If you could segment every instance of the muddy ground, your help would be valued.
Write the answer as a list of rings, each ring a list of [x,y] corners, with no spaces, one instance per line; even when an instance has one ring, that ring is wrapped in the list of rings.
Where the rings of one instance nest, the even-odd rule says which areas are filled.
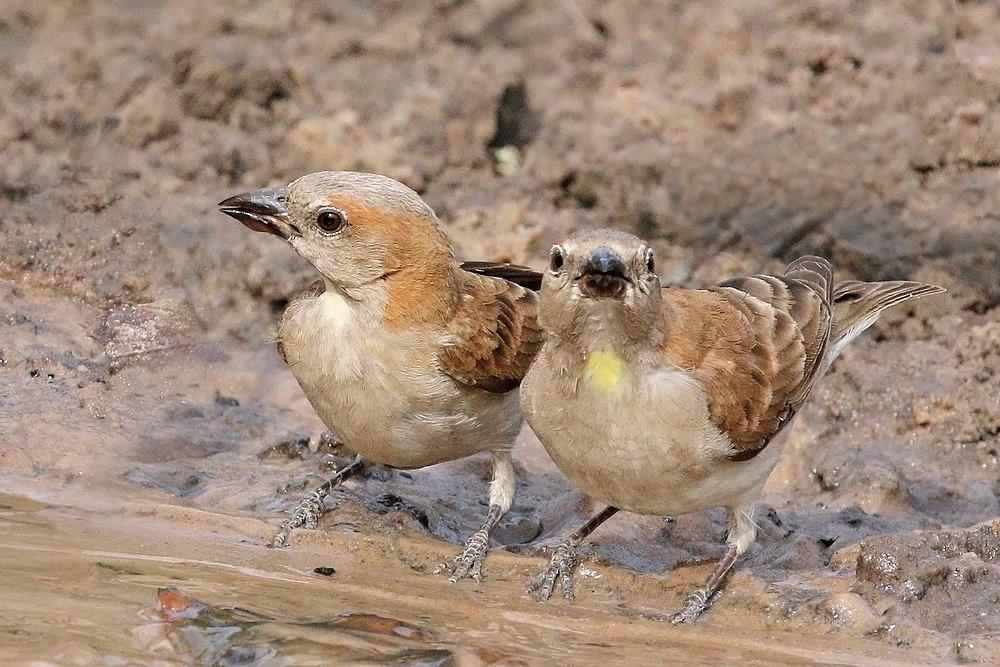
[[[1000,648],[1000,11],[989,1],[620,2],[507,0],[411,2],[39,3],[10,0],[0,4],[0,400],[0,653],[62,661],[216,659],[444,663],[685,659],[693,661],[991,661]],[[262,547],[281,513],[345,453],[316,441],[322,427],[273,349],[274,323],[289,297],[316,277],[283,243],[248,231],[215,211],[215,202],[235,192],[287,180],[319,168],[374,171],[396,177],[422,193],[452,233],[458,255],[541,265],[549,244],[573,229],[609,225],[634,231],[654,243],[665,281],[696,285],[781,264],[807,251],[831,257],[843,277],[916,279],[945,285],[949,293],[894,312],[845,353],[802,411],[760,506],[761,535],[716,606],[693,628],[671,629],[655,618],[674,609],[721,551],[722,515],[715,511],[676,519],[617,516],[590,539],[576,608],[558,599],[541,608],[519,591],[544,561],[539,553],[587,514],[589,504],[556,470],[527,429],[518,443],[519,495],[481,584],[446,585],[430,571],[483,519],[488,457],[408,473],[378,469],[338,493],[341,508],[282,552]],[[157,606],[157,588],[172,585],[208,606],[203,613],[175,618]],[[311,570],[327,563],[337,571],[328,578]]]

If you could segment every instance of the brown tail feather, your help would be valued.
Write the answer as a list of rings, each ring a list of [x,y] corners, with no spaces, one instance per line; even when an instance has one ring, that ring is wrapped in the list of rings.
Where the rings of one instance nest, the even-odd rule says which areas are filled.
[[[912,299],[946,291],[939,286],[907,281],[869,282],[847,281],[837,285],[833,291],[834,315],[833,329],[827,356],[827,363],[831,363],[840,353],[844,347],[875,322],[883,311],[891,307]]]

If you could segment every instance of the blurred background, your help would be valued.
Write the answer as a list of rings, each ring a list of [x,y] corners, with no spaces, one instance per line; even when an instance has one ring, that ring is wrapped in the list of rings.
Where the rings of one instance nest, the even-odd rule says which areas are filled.
[[[213,604],[247,605],[247,583],[184,558],[279,571],[294,559],[340,558],[358,590],[297,573],[296,586],[254,579],[259,611],[288,625],[358,611],[386,614],[421,627],[426,642],[384,643],[371,628],[332,628],[288,648],[270,621],[249,654],[255,660],[336,645],[341,659],[394,659],[418,649],[474,661],[491,645],[503,659],[559,656],[582,661],[620,657],[622,637],[633,650],[677,648],[676,630],[634,619],[673,607],[720,547],[721,513],[663,520],[623,517],[595,534],[589,553],[604,574],[584,580],[581,611],[553,602],[544,611],[593,634],[567,639],[518,591],[543,560],[500,554],[486,563],[492,580],[444,589],[429,571],[460,539],[480,521],[489,461],[476,458],[409,474],[379,470],[338,495],[343,506],[288,554],[260,547],[278,515],[346,453],[329,440],[273,349],[274,324],[290,298],[316,277],[308,266],[273,237],[252,234],[215,211],[219,199],[321,169],[374,171],[397,178],[422,194],[452,235],[457,256],[542,265],[550,244],[578,228],[624,228],[653,243],[664,282],[698,286],[814,253],[831,258],[842,278],[910,278],[947,286],[949,294],[892,312],[844,356],[803,411],[762,506],[762,536],[705,626],[711,628],[693,655],[729,655],[731,631],[794,632],[804,651],[852,648],[874,655],[908,645],[936,658],[987,659],[1000,641],[1000,466],[1000,320],[1000,6],[988,0],[845,0],[674,2],[495,0],[263,2],[3,2],[0,7],[0,521],[10,535],[0,587],[0,642],[21,657],[220,657],[165,629],[153,611],[156,586],[179,580]],[[521,495],[499,543],[533,555],[587,513],[587,502],[554,469],[527,430],[518,449]],[[159,556],[100,567],[90,551],[100,549]],[[61,620],[36,608],[40,600],[58,600],[69,616]],[[406,591],[414,597],[390,603],[370,587]],[[529,611],[498,626],[489,620],[520,606]],[[763,659],[813,659],[807,653],[757,655]],[[93,617],[93,586],[107,605]],[[345,555],[347,539],[367,557]]]

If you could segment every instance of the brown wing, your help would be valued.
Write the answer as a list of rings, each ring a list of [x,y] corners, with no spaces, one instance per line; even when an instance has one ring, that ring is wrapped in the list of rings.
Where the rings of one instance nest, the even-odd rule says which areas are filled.
[[[444,372],[459,382],[488,392],[499,393],[510,391],[518,386],[542,344],[543,333],[537,321],[537,297],[533,292],[505,279],[492,278],[469,272],[462,274],[461,299],[458,310],[448,326],[448,332],[439,354],[439,361]]]
[[[462,269],[471,273],[504,279],[536,292],[541,289],[542,274],[528,267],[507,263],[502,263],[483,261],[465,261],[460,264]]]
[[[748,460],[758,454],[789,421],[805,400],[822,361],[831,330],[832,268],[826,260],[814,257],[804,257],[790,264],[783,276],[760,275],[729,280],[706,292],[715,298],[704,297],[714,311],[712,328],[702,346],[701,360],[691,368],[696,377],[707,387],[711,420],[730,438],[734,446],[730,460]]]

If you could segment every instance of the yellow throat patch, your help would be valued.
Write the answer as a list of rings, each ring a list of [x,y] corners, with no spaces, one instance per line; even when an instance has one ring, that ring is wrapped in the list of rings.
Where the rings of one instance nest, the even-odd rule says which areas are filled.
[[[596,389],[609,393],[621,393],[627,374],[627,368],[625,362],[613,351],[609,349],[601,349],[590,354],[586,362],[585,375]]]

